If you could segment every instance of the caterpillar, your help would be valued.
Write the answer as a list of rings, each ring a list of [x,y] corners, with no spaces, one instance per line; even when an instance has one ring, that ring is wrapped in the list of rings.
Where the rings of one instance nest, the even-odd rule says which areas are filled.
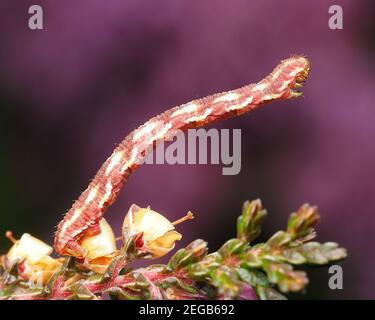
[[[294,98],[301,96],[302,92],[300,91],[309,74],[311,64],[305,56],[293,56],[280,62],[278,66],[266,77],[258,83],[252,84],[233,90],[212,95],[186,103],[168,110],[161,114],[152,118],[144,124],[133,131],[116,147],[112,154],[103,164],[87,188],[78,198],[59,224],[55,236],[54,246],[57,253],[82,259],[87,253],[79,244],[83,236],[100,233],[99,222],[108,208],[116,199],[123,186],[132,172],[138,168],[141,162],[155,145],[157,141],[170,138],[179,130],[186,130],[190,128],[197,128],[221,120],[246,113],[272,101]]]

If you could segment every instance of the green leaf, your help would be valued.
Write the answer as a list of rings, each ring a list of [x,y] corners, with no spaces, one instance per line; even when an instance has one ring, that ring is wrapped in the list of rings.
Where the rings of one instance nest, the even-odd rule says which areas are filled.
[[[310,234],[314,231],[314,227],[320,219],[319,215],[315,206],[310,206],[309,204],[305,204],[299,208],[297,212],[291,214],[289,220],[288,219],[287,231],[292,237],[293,239],[297,239],[302,238]]]
[[[257,293],[261,300],[287,300],[287,298],[276,290],[270,287],[262,287],[260,286],[256,288]]]
[[[255,253],[257,252],[250,249],[245,253],[241,255],[240,256],[240,262],[241,260],[240,266],[242,267],[249,268],[253,268],[260,267],[262,264],[262,259]]]
[[[248,200],[244,203],[241,216],[238,217],[237,224],[237,238],[245,242],[250,242],[254,240],[260,233],[262,224],[267,214],[267,210],[263,209],[261,201],[259,199],[249,202]]]
[[[260,286],[269,286],[270,284],[266,276],[263,272],[256,270],[251,270],[243,268],[239,268],[238,267],[237,272],[240,278],[241,279],[245,282],[249,284],[253,287]]]
[[[292,240],[292,236],[288,233],[284,231],[277,231],[267,242],[267,244],[271,247],[281,247],[286,245]]]
[[[239,295],[241,287],[241,282],[239,281],[237,272],[228,266],[222,265],[211,274],[212,280],[209,282],[218,289],[219,294],[225,295],[227,297],[235,298]]]
[[[167,265],[167,271],[173,271],[178,269],[183,268],[194,262],[196,262],[203,258],[207,253],[207,242],[200,239],[198,239],[189,244],[187,247],[179,250],[172,256]]]
[[[302,245],[300,249],[301,254],[305,257],[308,263],[322,265],[327,264],[331,261],[334,261],[342,259],[346,257],[347,253],[345,249],[338,247],[338,244],[332,242],[328,242],[323,244],[316,242],[310,242]]]
[[[137,300],[148,299],[149,297],[149,295],[142,296],[135,292],[131,292],[130,290],[124,290],[121,288],[117,287],[113,287],[109,289],[108,292],[112,298],[116,298],[120,300]]]
[[[232,255],[236,255],[241,253],[245,251],[248,247],[246,243],[245,244],[242,240],[236,239],[231,239],[226,242],[222,246],[218,251],[218,253],[222,255],[223,257],[227,257]]]
[[[185,266],[193,261],[193,256],[190,252],[183,248],[183,249],[178,250],[170,259],[167,265],[167,270],[169,271],[173,271]]]
[[[268,262],[264,262],[263,267],[267,274],[268,278],[270,282],[278,285],[280,291],[285,292],[293,292],[302,290],[308,283],[308,279],[306,273],[302,271],[294,271],[291,265],[283,263],[274,262],[270,262],[266,261]]]
[[[160,285],[163,289],[167,288],[171,286],[175,286],[189,293],[195,293],[197,292],[197,288],[193,287],[195,286],[185,284],[185,283],[176,277],[172,277],[174,276],[163,279]]]
[[[96,298],[96,296],[90,291],[87,288],[83,283],[80,283],[75,286],[71,288],[72,293],[74,293],[74,297],[79,300],[92,300]]]
[[[325,256],[331,261],[335,261],[343,259],[347,257],[347,252],[345,248],[339,247],[337,243],[333,242],[327,242],[322,244],[322,252],[323,250]]]
[[[195,279],[202,280],[209,278],[210,273],[222,265],[223,261],[223,258],[217,251],[206,256],[200,261],[191,265],[188,270],[189,275]]]
[[[293,248],[289,249],[287,249],[280,251],[278,254],[274,255],[276,256],[278,260],[282,261],[287,262],[294,265],[299,265],[305,263],[307,260],[304,255],[300,252],[299,251],[298,252],[299,248]]]

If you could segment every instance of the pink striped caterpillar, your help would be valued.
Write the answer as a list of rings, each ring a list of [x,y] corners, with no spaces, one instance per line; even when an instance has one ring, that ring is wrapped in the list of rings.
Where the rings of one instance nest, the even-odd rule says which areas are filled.
[[[100,233],[99,221],[103,216],[108,207],[114,202],[123,186],[132,172],[139,167],[141,161],[159,140],[173,137],[178,130],[186,130],[190,128],[197,128],[221,120],[248,112],[272,101],[294,98],[303,95],[298,89],[302,87],[310,71],[310,62],[304,56],[294,56],[282,61],[271,74],[256,84],[251,84],[238,89],[216,94],[175,107],[153,118],[132,132],[117,146],[112,154],[105,162],[87,188],[74,203],[58,226],[54,245],[57,252],[62,255],[72,256],[78,258],[84,258],[86,254],[85,250],[80,246],[80,241],[84,235]]]

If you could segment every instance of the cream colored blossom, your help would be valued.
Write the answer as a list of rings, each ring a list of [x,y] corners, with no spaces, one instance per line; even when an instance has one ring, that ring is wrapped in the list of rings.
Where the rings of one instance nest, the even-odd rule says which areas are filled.
[[[100,230],[100,234],[93,236],[86,236],[81,242],[80,246],[87,250],[87,255],[84,257],[89,260],[93,260],[97,258],[105,256],[113,253],[117,250],[116,246],[115,237],[112,228],[104,218],[99,221]]]
[[[35,264],[37,263],[47,256],[48,256],[53,252],[53,248],[42,241],[34,237],[27,233],[22,235],[20,240],[16,241],[12,247],[9,251],[7,255],[8,259],[12,262],[16,260],[22,260],[26,259],[29,263]]]
[[[107,268],[117,254],[117,251],[115,237],[112,228],[104,218],[99,221],[100,230],[100,234],[92,236],[87,236],[82,239],[80,244],[83,248],[87,250],[87,255],[84,257],[87,261],[89,269],[101,274],[105,272]]]
[[[43,285],[51,278],[53,274],[61,268],[62,263],[59,259],[55,259],[49,256],[53,252],[53,248],[42,241],[26,233],[18,240],[14,240],[14,244],[6,255],[7,261],[10,265],[17,263],[20,276],[24,279],[34,283],[37,285]]]
[[[170,221],[160,214],[148,208],[141,208],[133,204],[129,210],[124,220],[122,231],[124,241],[137,234],[142,234],[143,247],[140,249],[148,254],[147,258],[157,258],[163,256],[173,249],[176,241],[181,239],[182,235],[175,231],[174,225]]]

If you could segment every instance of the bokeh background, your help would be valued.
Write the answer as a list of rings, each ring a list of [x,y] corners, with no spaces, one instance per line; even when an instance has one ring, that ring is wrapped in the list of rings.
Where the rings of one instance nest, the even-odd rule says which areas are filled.
[[[179,227],[184,236],[178,248],[197,238],[205,238],[213,251],[235,233],[235,220],[245,199],[261,198],[269,213],[261,240],[284,227],[289,214],[306,201],[318,205],[322,218],[318,231],[319,241],[337,241],[348,249],[349,257],[344,263],[344,290],[329,290],[327,268],[310,269],[311,283],[302,298],[331,299],[374,298],[375,272],[375,204],[374,189],[375,167],[375,46],[374,1],[220,0],[195,1],[107,0],[24,1],[0,0],[0,234],[11,228],[17,237],[26,231],[52,244],[55,226],[116,145],[127,133],[153,116],[171,107],[193,99],[260,80],[282,59],[296,53],[308,55],[314,65],[305,90],[305,98],[274,104],[245,116],[229,120],[214,127],[242,129],[242,170],[238,176],[223,176],[219,165],[144,166],[134,173],[118,200],[106,216],[119,234],[123,216],[132,203],[152,207],[172,219],[180,217],[189,209],[195,213],[196,219]],[[31,31],[28,27],[28,7],[39,3],[44,9],[44,31]],[[330,30],[328,9],[331,4],[340,4],[344,11],[344,30]],[[9,247],[8,240],[0,236],[1,252]]]

